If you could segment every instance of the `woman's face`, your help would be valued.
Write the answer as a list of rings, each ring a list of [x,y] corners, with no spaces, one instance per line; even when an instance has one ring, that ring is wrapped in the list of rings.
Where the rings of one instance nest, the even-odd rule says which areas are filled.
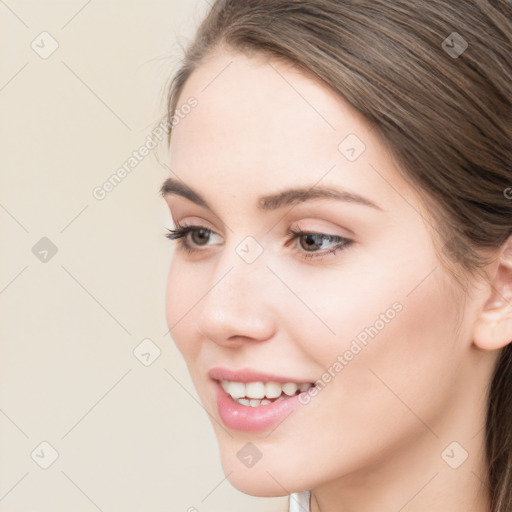
[[[198,394],[208,413],[219,442],[223,468],[234,486],[249,494],[265,496],[282,495],[388,464],[405,450],[412,454],[416,447],[437,446],[435,456],[456,436],[440,427],[471,375],[470,313],[458,324],[459,294],[437,257],[418,194],[401,179],[388,152],[366,121],[343,100],[316,81],[281,63],[218,52],[193,73],[180,96],[180,105],[195,96],[198,105],[186,111],[174,128],[171,147],[172,177],[193,190],[196,196],[185,194],[169,183],[166,198],[175,224],[203,227],[184,237],[193,253],[177,244],[169,273],[167,295],[167,320],[172,337],[186,361]],[[254,406],[235,403],[218,383],[219,379],[239,382],[226,388],[234,394],[256,397],[277,392],[288,398]],[[317,383],[316,391],[293,395],[294,385],[286,387],[292,396],[269,382]],[[328,188],[338,192],[328,197],[314,191]],[[296,238],[288,230],[310,233]],[[303,193],[280,193],[297,188]],[[244,387],[240,382],[263,382]]]

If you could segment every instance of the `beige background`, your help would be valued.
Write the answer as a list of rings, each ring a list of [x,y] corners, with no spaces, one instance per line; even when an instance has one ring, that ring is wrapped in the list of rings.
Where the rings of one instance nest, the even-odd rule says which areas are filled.
[[[287,498],[254,498],[238,492],[224,477],[212,428],[192,386],[184,362],[168,336],[164,308],[165,283],[171,256],[170,242],[162,236],[171,219],[157,190],[168,172],[151,151],[102,201],[93,198],[92,189],[103,184],[144,142],[163,112],[163,90],[181,54],[179,43],[186,42],[208,6],[206,0],[112,1],[0,0],[0,173],[0,224],[1,242],[0,285],[0,512],[130,512],[188,511],[209,512],[274,511],[286,509]],[[132,351],[146,338],[151,339],[150,355],[140,357],[152,360],[158,347],[162,354],[146,367]],[[58,248],[55,256],[36,243],[46,236]],[[40,56],[51,49],[52,40],[40,33],[47,31],[59,46],[47,59]],[[40,466],[52,462],[52,448],[40,444],[47,441],[59,456],[46,470]],[[165,150],[159,158],[165,163]]]

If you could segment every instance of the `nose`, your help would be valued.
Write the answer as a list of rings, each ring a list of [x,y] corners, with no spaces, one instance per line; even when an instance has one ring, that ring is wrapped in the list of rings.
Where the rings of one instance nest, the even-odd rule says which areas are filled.
[[[213,342],[226,347],[236,347],[249,341],[258,342],[270,339],[275,332],[276,323],[274,315],[275,310],[272,306],[273,300],[268,281],[270,273],[263,261],[254,262],[249,264],[240,259],[229,258],[229,262],[222,266],[222,270],[218,267],[213,278],[209,284],[206,294],[198,306],[199,313],[196,324],[198,331]]]

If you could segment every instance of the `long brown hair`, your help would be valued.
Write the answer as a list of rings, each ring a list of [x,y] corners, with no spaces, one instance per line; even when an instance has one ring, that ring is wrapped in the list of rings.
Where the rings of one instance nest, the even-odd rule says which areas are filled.
[[[193,40],[186,50],[183,64],[169,83],[167,119],[174,115],[185,83],[193,70],[217,48],[224,47],[240,52],[263,53],[285,61],[326,84],[366,117],[390,150],[399,171],[420,193],[433,229],[436,249],[446,266],[466,291],[467,276],[479,273],[512,232],[512,0],[416,0],[217,0],[200,26]],[[488,408],[486,422],[486,447],[492,512],[512,512],[512,343],[501,350],[488,392]]]

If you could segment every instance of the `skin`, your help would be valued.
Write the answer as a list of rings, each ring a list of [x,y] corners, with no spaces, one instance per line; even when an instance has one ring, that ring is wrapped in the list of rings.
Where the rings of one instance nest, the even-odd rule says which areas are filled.
[[[313,512],[375,512],[490,511],[489,498],[485,481],[484,436],[486,389],[500,349],[512,338],[509,307],[495,302],[510,293],[510,262],[496,257],[487,270],[489,278],[471,282],[470,292],[465,297],[438,257],[419,190],[415,191],[400,177],[392,158],[367,121],[345,101],[316,80],[284,64],[255,55],[249,57],[223,49],[215,52],[192,73],[180,97],[181,104],[194,95],[199,105],[174,127],[171,145],[172,173],[207,200],[213,212],[175,193],[166,197],[174,223],[198,224],[214,232],[205,240],[187,237],[198,252],[191,254],[176,245],[168,277],[166,315],[173,339],[185,359],[198,395],[207,410],[219,443],[222,466],[231,484],[244,493],[257,496],[281,496],[311,488]],[[211,367],[250,368],[314,382],[349,348],[352,340],[397,302],[403,309],[306,405],[300,406],[276,428],[252,433],[225,428],[217,410],[213,384],[206,373]],[[382,210],[355,203],[321,199],[266,212],[257,209],[257,197],[294,186],[312,187],[315,183],[353,191],[375,202]],[[288,242],[288,227],[343,237],[354,241],[334,254],[326,254],[337,243],[319,239],[316,258],[306,259],[308,243]],[[240,258],[235,249],[247,235],[255,238],[264,251],[251,265]],[[367,146],[358,159],[350,163],[337,147],[352,132]],[[236,453],[250,440],[262,452],[262,459],[250,469],[240,462]],[[469,457],[454,470],[441,455],[453,441],[458,443],[451,460],[459,461],[464,449]]]

